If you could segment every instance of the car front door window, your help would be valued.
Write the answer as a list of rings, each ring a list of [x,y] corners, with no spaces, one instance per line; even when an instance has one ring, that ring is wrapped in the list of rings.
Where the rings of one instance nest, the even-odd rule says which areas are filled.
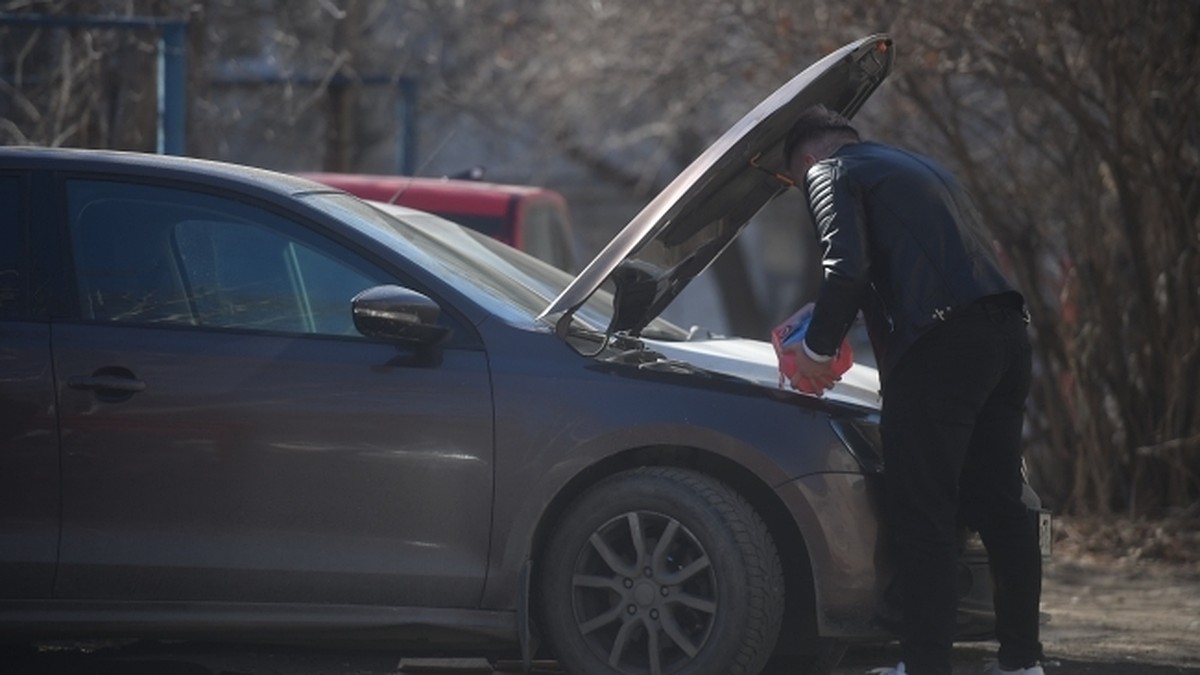
[[[365,272],[299,226],[269,212],[211,196],[159,188],[80,181],[70,185],[71,231],[74,245],[81,312],[85,318],[110,322],[164,324],[324,335],[355,335],[349,309],[350,299],[358,292],[387,280],[376,271]]]

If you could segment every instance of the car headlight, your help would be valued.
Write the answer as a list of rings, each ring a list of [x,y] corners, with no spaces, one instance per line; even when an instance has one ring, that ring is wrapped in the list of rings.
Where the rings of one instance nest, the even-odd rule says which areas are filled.
[[[836,418],[831,420],[832,427],[852,455],[867,473],[882,473],[884,465],[882,453],[882,444],[877,414],[862,417],[846,418]]]

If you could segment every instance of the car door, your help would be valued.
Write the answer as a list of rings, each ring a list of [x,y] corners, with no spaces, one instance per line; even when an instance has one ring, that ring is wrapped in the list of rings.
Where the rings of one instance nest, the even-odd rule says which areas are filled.
[[[0,174],[0,276],[0,599],[50,598],[58,549],[59,527],[59,487],[58,440],[51,361],[49,328],[32,289],[34,272],[28,225],[30,183],[29,176],[15,173]]]
[[[57,598],[369,604],[470,607],[478,604],[486,563],[491,497],[492,406],[485,354],[469,340],[470,330],[443,312],[459,340],[438,351],[367,340],[353,329],[349,301],[361,289],[402,280],[294,217],[238,199],[198,191],[80,177],[63,184],[75,283],[73,318],[54,323],[53,348],[62,427],[63,532]]]

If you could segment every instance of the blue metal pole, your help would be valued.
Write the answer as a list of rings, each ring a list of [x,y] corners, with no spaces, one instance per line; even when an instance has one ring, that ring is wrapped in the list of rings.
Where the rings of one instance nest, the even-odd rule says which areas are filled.
[[[187,81],[186,58],[186,41],[187,23],[173,22],[161,26],[158,50],[158,138],[157,149],[159,154],[182,155],[186,153],[186,91]]]
[[[418,82],[415,78],[401,77],[398,84],[397,114],[398,118],[398,148],[397,157],[399,175],[415,176],[417,161],[417,119],[418,97]]]

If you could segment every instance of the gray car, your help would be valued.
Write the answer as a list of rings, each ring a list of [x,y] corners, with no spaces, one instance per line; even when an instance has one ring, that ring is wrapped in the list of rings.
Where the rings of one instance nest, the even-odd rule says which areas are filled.
[[[114,637],[383,644],[417,651],[557,658],[570,673],[757,673],[770,658],[794,657],[795,672],[827,672],[846,642],[890,639],[887,566],[874,507],[880,481],[875,372],[859,365],[824,399],[779,389],[770,345],[752,340],[699,339],[655,317],[731,240],[760,206],[783,189],[774,174],[789,115],[818,101],[852,115],[887,73],[891,55],[886,37],[850,44],[807,70],[752,112],[643,212],[576,279],[504,245],[418,211],[375,206],[305,179],[206,161],[115,152],[0,148],[0,636],[7,640]],[[991,624],[985,557],[967,546],[962,569],[963,636],[986,636]]]

